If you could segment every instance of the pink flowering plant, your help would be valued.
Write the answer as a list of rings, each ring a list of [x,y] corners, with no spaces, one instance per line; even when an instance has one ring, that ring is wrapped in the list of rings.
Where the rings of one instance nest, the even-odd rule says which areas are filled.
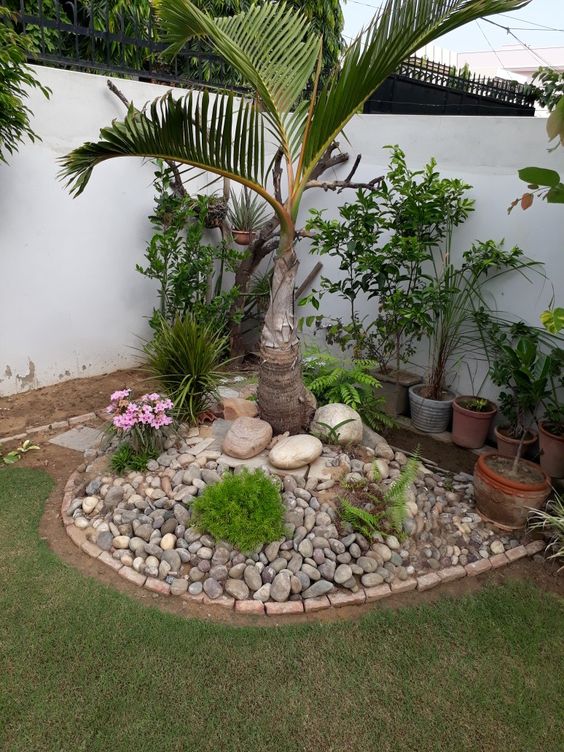
[[[172,424],[173,419],[169,414],[173,407],[172,401],[155,392],[146,394],[137,399],[131,399],[131,389],[122,389],[114,392],[110,398],[110,404],[107,408],[107,412],[112,416],[111,421],[112,428],[123,440],[128,442],[134,451],[149,454],[154,454],[162,444],[163,435],[161,429]]]

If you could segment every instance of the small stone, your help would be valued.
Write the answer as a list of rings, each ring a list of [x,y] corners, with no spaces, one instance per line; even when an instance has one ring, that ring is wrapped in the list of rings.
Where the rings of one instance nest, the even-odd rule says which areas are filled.
[[[272,583],[270,595],[272,599],[278,602],[283,602],[287,600],[290,594],[291,587],[290,576],[284,572],[280,572],[275,577]]]
[[[338,584],[343,584],[351,579],[353,575],[351,568],[348,564],[341,564],[336,568],[333,579]]]
[[[192,582],[188,587],[188,592],[192,595],[198,595],[202,593],[203,591],[203,586],[202,582],[198,581],[194,582]]]
[[[250,590],[254,592],[258,590],[262,587],[262,580],[261,575],[257,568],[253,565],[245,566],[244,573],[244,579],[246,584]]]
[[[260,587],[253,595],[253,599],[259,601],[264,602],[268,601],[270,597],[271,585],[270,583],[266,583]]]
[[[277,558],[280,548],[280,541],[274,541],[266,546],[264,549],[264,552],[269,562],[273,561]]]
[[[324,579],[322,579],[314,583],[301,594],[303,599],[307,599],[320,597],[332,591],[334,587],[332,583]]]
[[[390,560],[392,556],[392,553],[390,549],[387,545],[381,543],[377,543],[372,546],[375,553],[385,562]]]
[[[490,543],[490,549],[493,555],[494,554],[502,554],[505,552],[505,548],[503,544],[500,540],[495,540]]]
[[[385,544],[393,551],[397,550],[400,548],[400,544],[396,536],[390,535],[391,536],[387,536],[385,540]]]
[[[223,589],[220,583],[216,580],[210,577],[209,577],[204,581],[203,588],[204,592],[210,599],[214,600],[220,597],[223,593]]]
[[[170,593],[173,595],[180,595],[188,590],[188,581],[184,579],[178,578],[174,578],[170,586]]]
[[[130,536],[121,535],[113,538],[113,545],[115,549],[125,549],[129,548]]]
[[[361,581],[362,585],[366,587],[374,587],[383,583],[384,581],[382,576],[375,572],[370,572],[372,573],[367,573],[362,576]]]
[[[246,600],[249,596],[249,589],[245,582],[241,580],[237,579],[228,579],[225,583],[225,591],[234,598],[239,601],[242,600]]]
[[[312,556],[313,552],[313,548],[312,541],[306,537],[304,540],[302,540],[298,547],[298,551],[304,558],[308,558]]]
[[[160,545],[163,550],[170,550],[174,548],[176,544],[176,536],[171,533],[166,533],[161,540]]]
[[[85,514],[89,514],[92,513],[99,502],[99,499],[95,496],[88,496],[83,499],[82,504],[82,508]]]
[[[106,531],[99,532],[96,539],[96,543],[98,547],[104,551],[108,551],[111,549],[113,542],[113,536],[110,530]]]

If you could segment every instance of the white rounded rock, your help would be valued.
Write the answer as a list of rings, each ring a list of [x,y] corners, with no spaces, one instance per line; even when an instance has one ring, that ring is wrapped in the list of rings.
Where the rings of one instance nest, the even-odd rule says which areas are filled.
[[[177,539],[175,535],[171,533],[166,533],[162,538],[160,542],[160,547],[164,550],[170,550],[174,549]]]
[[[99,501],[98,497],[92,496],[88,496],[83,499],[82,504],[82,508],[85,513],[89,514],[94,511]]]
[[[363,433],[362,419],[358,412],[346,405],[341,403],[333,403],[323,406],[317,409],[310,427],[310,431],[324,440],[330,440],[334,443],[334,437],[330,434],[335,433],[337,440],[340,445],[352,444],[357,444],[362,441]],[[329,429],[336,429],[333,433]]]
[[[130,537],[126,535],[119,535],[113,539],[113,545],[115,549],[128,549],[130,540]]]
[[[289,436],[276,443],[269,453],[269,461],[275,467],[282,469],[295,469],[314,462],[322,453],[323,446],[320,440],[316,437],[305,434],[300,434]]]

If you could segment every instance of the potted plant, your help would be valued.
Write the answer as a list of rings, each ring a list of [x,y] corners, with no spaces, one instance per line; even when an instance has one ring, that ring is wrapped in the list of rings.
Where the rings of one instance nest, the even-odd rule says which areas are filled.
[[[452,439],[455,444],[462,447],[474,449],[480,448],[485,444],[493,418],[497,412],[497,407],[494,403],[487,399],[475,396],[457,396],[452,403],[453,411]]]
[[[461,265],[457,267],[450,261],[450,249],[438,260],[433,260],[435,277],[428,289],[427,299],[433,315],[429,345],[429,363],[426,382],[410,388],[411,417],[413,425],[420,430],[432,433],[446,431],[450,420],[452,405],[456,395],[447,385],[449,370],[456,359],[461,359],[470,351],[474,356],[485,349],[483,329],[479,322],[496,322],[496,313],[486,295],[485,284],[501,277],[511,271],[523,273],[527,270],[534,269],[540,264],[529,259],[516,247],[506,251],[502,242],[489,241],[475,243],[464,255]]]
[[[548,357],[550,368],[548,393],[544,401],[545,413],[544,419],[538,422],[540,454],[540,465],[551,478],[564,478],[564,405],[561,399],[564,386],[564,351],[560,348],[555,348]]]
[[[496,338],[492,341],[494,364],[490,371],[493,382],[505,387],[499,397],[501,413],[510,421],[500,435],[505,441],[499,441],[500,429],[497,429],[498,441],[498,452],[479,456],[474,473],[474,483],[475,497],[478,510],[485,519],[505,529],[517,529],[524,526],[530,510],[541,508],[549,497],[551,488],[549,478],[541,467],[522,458],[523,451],[536,437],[532,430],[536,412],[547,392],[548,379],[551,367],[549,358],[541,353],[537,333],[530,327],[519,325],[511,328],[511,332],[521,332],[516,340],[499,330]]]
[[[231,227],[231,232],[235,243],[244,246],[248,246],[254,238],[257,231],[265,224],[266,218],[266,209],[264,201],[261,200],[258,195],[254,195],[245,186],[238,196],[233,190],[231,193],[231,205],[229,209],[228,216]]]

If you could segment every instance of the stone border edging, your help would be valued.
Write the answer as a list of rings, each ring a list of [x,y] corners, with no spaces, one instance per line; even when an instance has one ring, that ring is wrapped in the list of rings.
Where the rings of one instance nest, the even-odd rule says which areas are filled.
[[[465,565],[453,566],[389,584],[383,584],[373,587],[362,587],[356,592],[339,591],[318,597],[300,601],[264,602],[253,600],[236,600],[232,597],[223,595],[213,600],[203,593],[194,596],[184,591],[179,597],[190,603],[201,603],[207,606],[216,606],[246,615],[288,616],[296,614],[311,613],[327,609],[356,605],[362,605],[384,599],[389,596],[415,590],[426,591],[455,580],[480,575],[492,569],[498,569],[522,558],[534,555],[544,550],[545,544],[540,540],[535,540],[525,545],[520,545],[503,553]],[[66,481],[61,509],[61,515],[67,534],[75,545],[91,557],[98,560],[108,566],[129,582],[164,596],[171,595],[171,586],[167,583],[152,577],[148,577],[125,565],[87,539],[85,533],[74,525],[73,519],[66,514],[74,496],[75,483],[80,474],[76,469]]]
[[[88,421],[95,419],[107,420],[107,415],[104,414],[104,409],[99,410],[75,416],[48,424],[26,428],[25,432],[5,437],[0,437],[0,445],[15,441],[19,441],[31,435],[53,431],[77,426]]]

